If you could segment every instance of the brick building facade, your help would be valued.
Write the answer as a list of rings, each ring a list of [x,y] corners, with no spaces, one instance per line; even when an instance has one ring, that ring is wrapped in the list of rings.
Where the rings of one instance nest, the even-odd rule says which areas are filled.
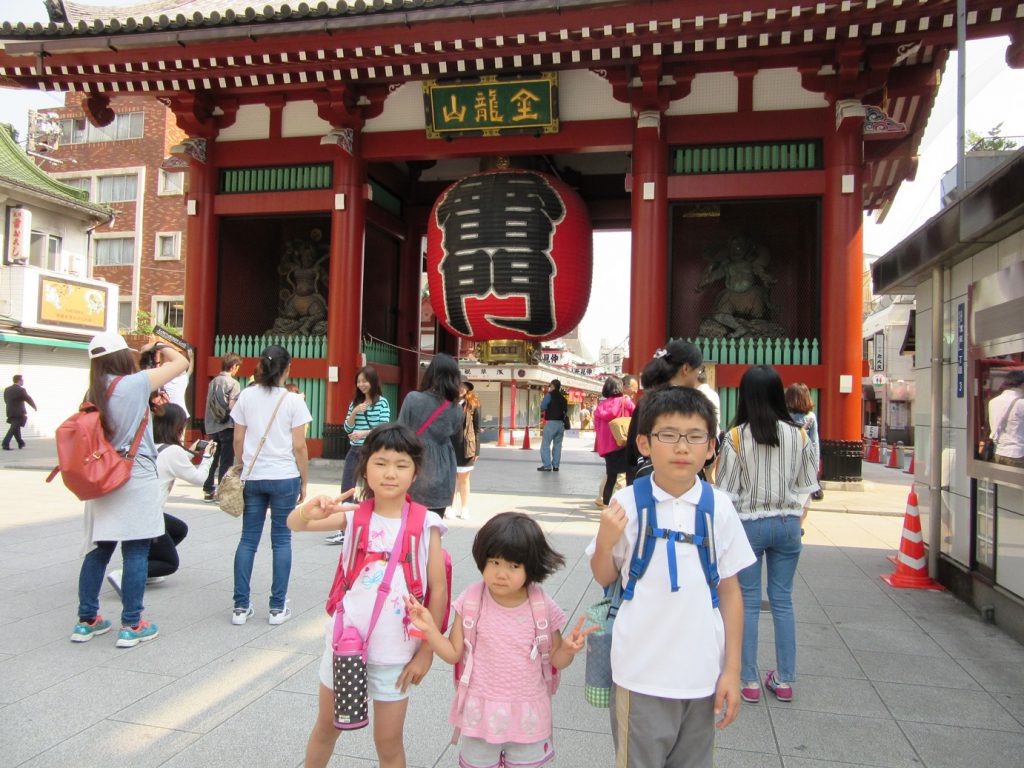
[[[63,108],[45,111],[53,130],[47,135],[34,130],[35,152],[50,159],[37,161],[53,177],[88,192],[91,201],[109,204],[115,211],[115,219],[93,231],[88,255],[91,275],[120,286],[119,327],[126,330],[149,323],[181,328],[184,324],[184,295],[186,235],[185,173],[167,173],[160,168],[171,148],[187,137],[177,126],[172,113],[160,102],[149,98],[122,98],[112,104],[113,120],[105,127],[96,127],[86,119],[79,94],[68,93]]]

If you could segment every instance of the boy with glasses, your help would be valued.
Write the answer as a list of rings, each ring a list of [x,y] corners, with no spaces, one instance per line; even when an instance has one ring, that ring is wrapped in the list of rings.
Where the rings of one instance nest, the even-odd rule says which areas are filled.
[[[736,718],[740,704],[740,670],[744,605],[736,574],[755,560],[736,511],[727,495],[709,488],[714,503],[710,536],[712,561],[718,565],[717,608],[694,540],[698,504],[705,489],[696,476],[713,452],[717,423],[713,407],[704,395],[688,387],[672,387],[647,395],[640,417],[637,442],[641,453],[651,458],[654,469],[651,483],[659,528],[675,535],[657,541],[644,576],[634,581],[632,597],[622,602],[612,629],[611,667],[614,684],[611,717],[619,768],[711,768],[715,727],[724,728]],[[620,491],[602,514],[598,534],[588,547],[594,579],[604,587],[619,579],[624,586],[631,584],[629,570],[638,535],[637,510],[633,487]]]

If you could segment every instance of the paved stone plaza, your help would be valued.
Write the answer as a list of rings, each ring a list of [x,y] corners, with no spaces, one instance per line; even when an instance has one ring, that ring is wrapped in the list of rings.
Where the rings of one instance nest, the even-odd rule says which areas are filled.
[[[37,440],[0,458],[6,501],[0,512],[0,592],[4,621],[0,631],[0,765],[29,767],[125,765],[134,768],[299,767],[316,706],[324,605],[339,550],[312,533],[295,537],[290,597],[294,619],[273,629],[266,622],[270,572],[269,536],[266,532],[254,575],[256,616],[244,627],[231,626],[232,559],[241,524],[201,501],[200,488],[178,486],[167,509],[192,527],[180,549],[182,569],[164,583],[147,589],[147,617],[161,627],[157,641],[131,650],[115,649],[113,633],[81,645],[70,644],[81,550],[81,506],[60,484],[44,485],[45,470],[54,464],[53,442]],[[799,675],[793,702],[744,705],[738,722],[718,737],[716,766],[811,768],[854,765],[905,767],[1019,766],[1024,749],[1024,649],[946,593],[890,590],[879,578],[899,543],[909,475],[869,466],[865,493],[829,492],[810,517],[795,590]],[[568,565],[545,585],[573,617],[599,596],[582,551],[596,529],[597,512],[592,503],[604,466],[582,441],[567,438],[561,473],[537,473],[538,452],[486,445],[473,481],[473,520],[453,522],[445,543],[454,558],[456,592],[478,576],[468,551],[479,522],[500,511],[515,509],[534,515],[566,557]],[[591,768],[614,765],[606,711],[593,710],[582,699],[583,656],[567,671],[555,700],[557,766]],[[411,701],[406,742],[410,767],[456,766],[446,715],[452,693],[451,669],[437,660],[432,671]],[[341,736],[332,766],[370,766],[376,763],[369,731]],[[312,491],[330,492],[340,474],[340,463],[316,462]],[[772,625],[765,613],[760,630],[762,668],[773,667]],[[101,592],[102,612],[116,622],[120,606],[111,588]]]

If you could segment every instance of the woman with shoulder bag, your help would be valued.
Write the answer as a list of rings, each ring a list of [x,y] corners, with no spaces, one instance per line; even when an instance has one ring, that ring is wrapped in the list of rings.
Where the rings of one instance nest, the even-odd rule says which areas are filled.
[[[635,406],[631,398],[623,394],[621,382],[617,377],[606,378],[602,391],[603,399],[594,411],[594,419],[596,435],[596,450],[605,459],[606,473],[605,482],[602,494],[602,502],[606,507],[609,503],[615,486],[617,474],[626,472],[626,444],[619,445],[615,438],[609,425],[614,419],[632,416]]]
[[[470,495],[470,477],[479,453],[480,411],[480,401],[473,391],[475,385],[470,381],[463,378],[460,389],[461,400],[460,404],[464,415],[464,425],[462,430],[453,440],[457,460],[455,497],[453,501],[453,515],[466,520],[470,519],[469,499]]]
[[[458,400],[462,376],[456,360],[447,354],[437,353],[425,371],[418,391],[409,393],[402,404],[397,421],[413,430],[424,443],[423,471],[418,474],[410,490],[411,500],[426,507],[443,518],[447,507],[453,503],[456,479],[456,457],[452,439],[462,431],[465,414],[454,404]]]
[[[304,400],[283,387],[290,370],[290,354],[280,346],[270,345],[261,353],[255,374],[254,384],[243,389],[230,413],[235,424],[234,433],[235,466],[241,468],[244,505],[241,537],[234,557],[234,606],[231,620],[234,625],[244,625],[253,614],[250,580],[268,509],[271,517],[271,541],[273,557],[273,572],[268,621],[272,625],[282,624],[290,618],[287,595],[291,564],[291,532],[287,525],[288,514],[306,497],[308,458],[305,431],[312,418]]]
[[[94,337],[89,343],[90,381],[88,400],[98,409],[105,436],[116,450],[127,451],[140,436],[129,480],[114,491],[85,503],[86,554],[80,568],[78,619],[71,636],[72,642],[85,642],[110,630],[111,622],[103,619],[99,612],[99,594],[105,570],[119,541],[123,560],[121,586],[122,614],[116,647],[132,647],[157,637],[158,627],[141,618],[151,540],[164,534],[156,461],[157,456],[149,412],[149,395],[188,368],[188,360],[173,348],[159,343],[146,346],[164,355],[166,365],[146,371],[138,371],[135,355],[120,334],[105,332]]]

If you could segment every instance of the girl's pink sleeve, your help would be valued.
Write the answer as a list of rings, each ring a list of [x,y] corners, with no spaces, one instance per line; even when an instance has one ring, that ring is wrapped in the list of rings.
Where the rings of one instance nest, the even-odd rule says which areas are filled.
[[[462,616],[462,611],[468,589],[468,587],[452,601],[451,607],[453,614],[457,612]]]

